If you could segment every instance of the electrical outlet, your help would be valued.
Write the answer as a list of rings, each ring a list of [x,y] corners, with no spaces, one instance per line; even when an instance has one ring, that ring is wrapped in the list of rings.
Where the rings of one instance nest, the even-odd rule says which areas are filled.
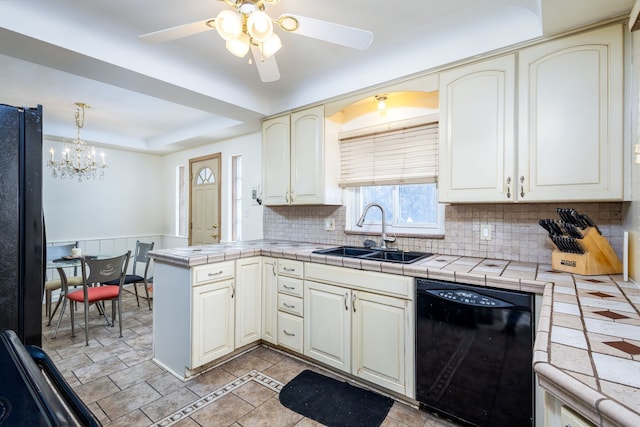
[[[491,225],[489,224],[481,224],[480,235],[480,239],[483,240],[491,240]]]
[[[335,218],[331,217],[330,218],[326,218],[324,221],[324,227],[326,231],[334,231],[335,229]]]

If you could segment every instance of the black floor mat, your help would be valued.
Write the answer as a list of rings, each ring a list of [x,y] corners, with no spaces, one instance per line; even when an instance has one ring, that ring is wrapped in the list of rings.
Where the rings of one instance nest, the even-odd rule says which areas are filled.
[[[298,413],[330,427],[377,427],[383,422],[393,403],[392,399],[364,389],[325,376],[309,370],[305,370],[284,386],[279,395],[280,402],[286,407]]]

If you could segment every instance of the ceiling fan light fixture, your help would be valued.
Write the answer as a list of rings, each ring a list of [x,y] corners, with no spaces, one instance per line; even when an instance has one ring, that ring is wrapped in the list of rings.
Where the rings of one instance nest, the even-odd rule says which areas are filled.
[[[282,46],[281,40],[277,34],[273,33],[270,38],[263,43],[261,49],[262,54],[264,58],[268,58],[276,53]]]
[[[218,33],[223,39],[228,40],[236,39],[242,34],[243,26],[243,22],[242,15],[230,10],[222,10],[217,16],[215,20],[215,27]]]
[[[238,38],[232,39],[226,41],[225,45],[228,51],[234,55],[242,58],[247,54],[250,48],[250,40],[248,34],[242,33]]]
[[[295,17],[288,15],[282,15],[278,20],[277,22],[281,29],[286,30],[284,31],[292,32],[297,30],[299,26],[299,22],[298,21]]]
[[[271,19],[265,12],[259,11],[255,11],[248,16],[247,23],[247,30],[252,39],[259,43],[263,43],[269,39],[273,33],[273,24]]]

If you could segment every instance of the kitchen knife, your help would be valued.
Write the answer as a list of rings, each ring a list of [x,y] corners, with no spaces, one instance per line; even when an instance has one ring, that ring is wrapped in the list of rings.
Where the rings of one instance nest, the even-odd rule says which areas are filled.
[[[562,252],[567,252],[566,248],[561,236],[552,235],[551,238],[552,241],[557,248]]]
[[[575,221],[574,220],[569,213],[570,209],[557,208],[556,210],[562,221],[566,222],[567,223],[572,223]]]
[[[583,221],[585,221],[588,226],[593,227],[594,227],[599,234],[602,235],[602,233],[599,229],[598,227],[592,219],[586,214],[581,214],[580,217]]]
[[[545,220],[541,219],[540,221],[539,219],[539,225],[543,228],[548,232],[549,236],[551,236],[554,234],[551,228],[546,222],[550,220]]]
[[[584,219],[582,219],[581,215],[574,209],[569,209],[569,213],[570,215],[573,219],[574,224],[582,229],[586,229],[588,225]]]
[[[548,224],[551,228],[552,229],[554,234],[560,236],[562,236],[564,233],[562,229],[555,220],[548,220]]]
[[[580,239],[584,238],[583,237],[583,236],[578,229],[573,223],[564,223],[563,225],[565,230],[566,230],[568,235],[573,238]]]

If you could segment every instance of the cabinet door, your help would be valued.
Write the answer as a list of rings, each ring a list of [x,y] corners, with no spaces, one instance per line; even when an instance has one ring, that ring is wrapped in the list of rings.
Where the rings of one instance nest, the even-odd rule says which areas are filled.
[[[262,325],[262,288],[261,284],[262,274],[262,266],[260,256],[236,260],[236,264],[235,327],[235,347],[238,348],[247,344],[260,340]]]
[[[362,292],[354,291],[352,304],[353,308],[353,350],[352,373],[357,376],[389,389],[413,398],[414,394],[413,376],[414,362],[414,347],[413,302],[406,300]]]
[[[234,286],[234,280],[227,280],[193,287],[192,294],[192,337],[191,368],[193,369],[227,354],[234,350],[234,304],[233,300]]]
[[[277,285],[276,260],[272,258],[263,257],[262,270],[262,339],[272,344],[277,345],[277,298],[278,292]]]
[[[350,373],[351,347],[351,291],[344,288],[309,281],[305,281],[304,312],[305,317],[304,328],[304,355],[315,359],[335,368],[345,371]]]
[[[263,190],[262,188],[263,202],[266,205],[285,205],[289,204],[290,191],[290,165],[291,161],[290,154],[290,117],[287,115],[267,120],[263,123],[262,139],[263,149]]]
[[[621,200],[623,196],[623,40],[621,24],[523,49],[519,55],[519,147],[518,198],[523,201],[570,200]]]
[[[324,106],[320,106],[291,114],[291,204],[318,204],[324,202]]]
[[[440,202],[507,202],[513,200],[514,158],[515,55],[509,55],[442,72],[440,78],[440,112],[439,185],[438,192]]]

